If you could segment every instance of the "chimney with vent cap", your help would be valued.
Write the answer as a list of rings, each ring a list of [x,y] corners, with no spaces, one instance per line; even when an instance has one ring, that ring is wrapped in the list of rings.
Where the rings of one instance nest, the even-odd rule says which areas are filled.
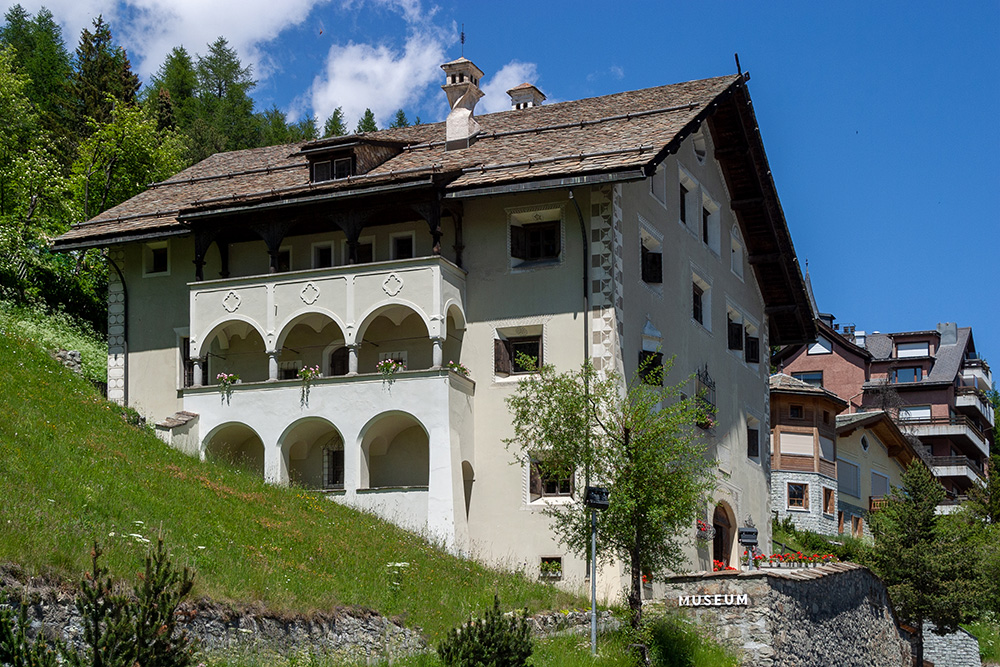
[[[446,84],[441,87],[446,93],[451,110],[446,120],[446,150],[452,150],[466,148],[474,142],[480,130],[480,126],[473,117],[475,105],[485,95],[478,86],[483,73],[479,68],[466,58],[463,57],[440,66],[446,72]]]
[[[523,109],[536,106],[540,106],[546,97],[537,87],[529,83],[523,83],[507,91],[511,99],[511,110]]]

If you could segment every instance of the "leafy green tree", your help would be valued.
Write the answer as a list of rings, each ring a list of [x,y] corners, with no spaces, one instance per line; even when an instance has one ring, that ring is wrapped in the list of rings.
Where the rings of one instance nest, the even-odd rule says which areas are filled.
[[[109,121],[115,102],[134,103],[140,86],[139,78],[132,72],[130,62],[124,49],[114,43],[110,28],[99,15],[93,22],[93,32],[83,29],[76,52],[76,66],[72,80],[76,109],[76,118],[78,130],[84,137],[92,127],[90,120],[102,123]]]
[[[82,143],[72,171],[72,190],[84,218],[91,218],[145,190],[148,183],[162,180],[183,168],[185,146],[181,137],[173,132],[158,132],[156,119],[149,118],[144,110],[134,105],[117,104],[113,107],[111,119],[105,123],[94,123],[89,137]]]
[[[405,114],[402,108],[397,110],[394,116],[392,123],[390,124],[390,128],[393,129],[409,127],[410,123]]]
[[[374,114],[368,107],[366,109],[361,119],[360,118],[355,130],[355,134],[358,134],[368,132],[374,132],[378,130]]]
[[[891,489],[884,506],[870,515],[870,526],[875,542],[871,555],[873,568],[886,584],[900,619],[916,629],[916,664],[923,664],[923,627],[925,621],[933,624],[939,633],[955,632],[958,625],[976,614],[978,597],[975,582],[978,570],[976,550],[970,548],[970,525],[964,521],[947,519],[937,514],[937,507],[946,495],[945,490],[924,463],[914,461],[902,475],[902,486]]]
[[[337,107],[324,123],[323,137],[342,136],[348,134],[347,128],[344,121],[344,117],[342,107]]]
[[[507,400],[515,435],[505,441],[523,463],[560,477],[587,472],[593,482],[610,488],[610,507],[601,513],[598,534],[598,560],[620,560],[629,568],[631,584],[628,599],[634,628],[641,624],[641,578],[644,571],[655,575],[683,566],[683,534],[692,523],[707,491],[713,486],[711,461],[707,457],[706,443],[696,424],[706,416],[699,397],[684,397],[684,384],[663,387],[664,368],[646,363],[627,388],[621,376],[611,372],[602,377],[589,363],[578,371],[559,373],[547,364],[518,384]],[[546,510],[561,541],[579,555],[587,555],[590,542],[590,519],[578,496],[583,485],[577,482],[577,503],[547,505]]]

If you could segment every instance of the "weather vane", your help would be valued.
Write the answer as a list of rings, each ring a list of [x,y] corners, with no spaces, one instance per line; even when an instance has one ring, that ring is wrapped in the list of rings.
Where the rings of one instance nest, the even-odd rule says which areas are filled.
[[[460,36],[461,48],[461,54],[463,58],[464,56],[464,47],[465,41],[464,24],[463,22]]]

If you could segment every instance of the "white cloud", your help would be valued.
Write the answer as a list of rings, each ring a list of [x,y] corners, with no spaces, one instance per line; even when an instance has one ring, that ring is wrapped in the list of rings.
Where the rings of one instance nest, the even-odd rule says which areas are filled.
[[[493,76],[487,78],[487,82],[481,87],[486,96],[477,105],[477,113],[489,113],[511,109],[511,103],[506,91],[522,83],[531,83],[537,86],[538,73],[536,64],[517,61],[511,61],[505,65]]]
[[[127,50],[134,70],[146,81],[158,68],[173,47],[183,45],[191,55],[207,53],[207,45],[223,35],[238,52],[244,64],[252,64],[256,78],[264,78],[272,67],[259,47],[274,38],[285,29],[302,23],[316,6],[324,4],[329,0],[143,0],[20,0],[26,10],[34,14],[43,4],[50,10],[63,29],[63,36],[69,50],[75,49],[81,30],[91,25],[92,19],[101,14],[111,25],[116,41]],[[15,2],[0,0],[5,12]]]
[[[311,94],[311,104],[314,113],[321,122],[331,114],[336,107],[342,107],[348,129],[352,129],[367,107],[373,111],[380,127],[388,125],[392,115],[398,108],[411,108],[427,93],[432,83],[443,76],[440,66],[444,61],[445,39],[439,34],[413,31],[407,39],[402,51],[383,45],[357,44],[350,42],[346,46],[336,45],[330,49],[323,72],[314,79]]]

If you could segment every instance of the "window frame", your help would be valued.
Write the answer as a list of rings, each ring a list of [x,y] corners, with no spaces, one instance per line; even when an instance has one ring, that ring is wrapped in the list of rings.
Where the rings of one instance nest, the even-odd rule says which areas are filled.
[[[792,372],[791,376],[796,379],[816,387],[823,387],[823,370],[818,371],[810,371]],[[819,384],[816,384],[812,381],[801,376],[813,376],[818,375]]]
[[[345,488],[346,468],[344,457],[344,448],[342,443],[340,447],[335,447],[325,446],[323,449],[323,488],[330,490],[342,490]],[[337,472],[339,472],[340,482],[336,482]],[[334,454],[339,453],[339,457]],[[339,458],[339,467],[337,459]]]
[[[326,242],[316,242],[311,245],[312,257],[311,267],[314,269],[331,268],[335,266],[335,253],[334,244],[331,240]],[[318,253],[324,250],[329,250],[329,265],[322,265],[319,261]]]
[[[530,375],[539,372],[535,370],[527,370],[516,364],[516,354],[515,345],[537,343],[538,350],[537,363],[539,367],[544,364],[545,353],[544,348],[544,329],[539,326],[528,326],[526,327],[513,327],[502,329],[497,329],[494,341],[494,376],[499,379],[521,377]]]
[[[571,471],[566,478],[556,473],[548,473],[545,469],[544,453],[540,452],[529,453],[528,461],[529,473],[528,492],[528,503],[563,501],[574,498],[576,492],[575,471]],[[550,485],[554,485],[555,490],[549,491]]]
[[[836,490],[830,487],[822,486],[823,494],[823,499],[822,513],[826,516],[832,517],[835,516],[836,510]]]
[[[794,482],[790,481],[786,483],[786,509],[797,511],[809,511],[809,483],[805,482]],[[797,505],[793,504],[792,486],[802,487],[801,504]]]
[[[759,462],[761,458],[760,429],[760,421],[752,416],[747,416],[746,421],[747,445],[747,458]]]
[[[390,259],[394,261],[404,259],[411,259],[416,257],[416,244],[415,231],[411,231],[391,233],[389,236],[389,243]],[[399,257],[396,244],[399,239],[409,239],[410,243],[410,251],[411,253],[409,257]]]
[[[171,272],[171,249],[169,240],[145,242],[142,247],[143,269],[143,278],[149,278],[170,276]],[[157,257],[160,256],[160,251],[163,251],[163,261],[164,265],[161,270],[155,270],[157,265]]]
[[[507,251],[509,268],[512,272],[559,265],[563,262],[566,254],[565,225],[565,204],[545,204],[507,209]],[[539,247],[548,242],[554,243],[554,254],[535,257],[528,249],[530,242],[525,236],[524,228],[530,229],[535,226],[553,226],[555,231],[554,238],[549,241],[538,241]]]

